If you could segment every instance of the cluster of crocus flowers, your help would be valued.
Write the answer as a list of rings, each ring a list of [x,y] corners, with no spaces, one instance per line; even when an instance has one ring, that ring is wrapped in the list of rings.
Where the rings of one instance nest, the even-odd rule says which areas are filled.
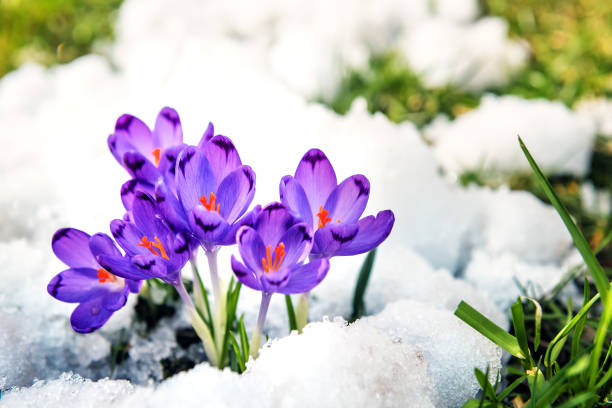
[[[328,273],[331,257],[360,254],[374,249],[389,235],[394,223],[393,213],[388,210],[360,219],[367,203],[370,189],[368,179],[361,175],[352,176],[338,184],[334,170],[326,156],[318,149],[309,150],[301,160],[294,176],[284,176],[280,183],[280,201],[263,206],[256,205],[249,211],[255,192],[256,176],[250,166],[243,165],[237,150],[230,138],[214,134],[214,127],[210,123],[197,146],[185,145],[179,116],[175,110],[167,107],[161,110],[151,131],[143,121],[131,115],[123,115],[117,121],[114,133],[109,136],[108,145],[113,155],[132,177],[121,187],[121,198],[126,211],[125,216],[110,223],[110,232],[122,251],[109,236],[99,233],[92,236],[75,229],[61,229],[53,236],[52,247],[56,255],[71,268],[52,278],[47,291],[60,301],[79,303],[70,320],[75,331],[85,333],[97,330],[126,303],[127,295],[139,292],[142,281],[157,278],[175,287],[184,303],[193,326],[202,340],[209,360],[222,368],[227,362],[226,349],[228,330],[232,330],[227,313],[228,290],[218,272],[217,253],[222,247],[237,244],[241,260],[232,255],[230,266],[236,278],[242,285],[263,294],[255,330],[251,339],[251,355],[257,356],[267,310],[273,294],[303,294],[303,305],[307,305],[307,295]],[[203,308],[209,302],[196,265],[199,247],[207,257],[213,296],[212,308]],[[187,262],[191,262],[194,282],[193,301],[183,285],[183,270]],[[306,323],[303,316],[300,328]]]

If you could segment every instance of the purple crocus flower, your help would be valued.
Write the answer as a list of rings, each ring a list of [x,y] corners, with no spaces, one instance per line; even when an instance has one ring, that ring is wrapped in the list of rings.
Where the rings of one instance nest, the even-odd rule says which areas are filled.
[[[240,282],[253,289],[267,293],[275,293],[292,294],[308,292],[324,278],[329,268],[329,261],[325,259],[317,259],[306,264],[302,264],[309,254],[313,243],[313,239],[309,226],[292,215],[282,203],[272,203],[263,208],[256,218],[253,226],[244,226],[239,229],[237,234],[238,248],[244,264],[232,256],[231,261],[232,270]]]
[[[324,153],[318,149],[311,149],[303,157],[298,166],[294,177],[290,176],[283,177],[280,184],[280,200],[297,216],[303,219],[315,232],[311,258],[354,255],[370,251],[384,241],[391,231],[394,223],[394,213],[389,210],[379,212],[376,217],[372,216],[360,218],[367,204],[370,188],[368,179],[362,175],[353,175],[338,185],[334,170]]]
[[[97,257],[98,262],[109,271],[119,276],[131,279],[140,279],[159,278],[175,286],[180,284],[180,273],[190,255],[188,242],[182,233],[174,233],[162,218],[160,217],[153,198],[147,194],[139,191],[134,196],[132,206],[132,214],[129,221],[123,220],[112,220],[111,225],[111,231],[118,244],[125,250],[127,257],[120,257],[107,254],[102,254]]]
[[[130,292],[137,293],[142,283],[137,280],[126,279],[109,272],[96,261],[96,257],[105,254],[120,258],[121,254],[110,237],[100,233],[90,236],[81,230],[70,228],[65,228],[57,231],[52,238],[52,248],[56,256],[70,268],[56,275],[49,283],[47,287],[48,293],[58,300],[70,303],[79,303],[71,316],[71,324],[74,330],[80,333],[87,333],[95,331],[105,324],[114,312],[124,306]]]
[[[117,120],[114,133],[109,136],[108,141],[109,148],[116,159],[130,174],[133,178],[147,182],[153,186],[161,179],[170,186],[174,186],[174,178],[175,164],[179,153],[184,147],[182,129],[178,114],[173,108],[165,107],[159,112],[152,132],[143,121],[129,114],[124,114]]]
[[[189,146],[182,151],[178,159],[176,178],[178,197],[192,232],[198,239],[205,250],[211,253],[219,245],[230,245],[234,243],[236,231],[245,220],[238,220],[245,213],[253,198],[255,191],[255,174],[250,167],[242,164],[238,153],[230,139],[221,135],[216,135],[198,147]]]

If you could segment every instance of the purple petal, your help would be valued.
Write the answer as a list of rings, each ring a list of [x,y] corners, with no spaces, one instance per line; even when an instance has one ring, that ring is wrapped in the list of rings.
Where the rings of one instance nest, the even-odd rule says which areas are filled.
[[[188,145],[181,144],[181,145],[174,146],[166,149],[162,152],[158,168],[163,177],[163,182],[170,191],[174,194],[176,194],[176,166],[178,158],[180,154]]]
[[[142,272],[142,270],[135,267],[128,257],[120,257],[102,254],[97,257],[97,259],[100,265],[109,272],[117,276],[127,279],[136,280],[145,280],[151,278],[149,274]],[[138,256],[146,256],[144,255],[135,255]]]
[[[279,242],[285,243],[285,255],[282,262],[282,266],[290,267],[290,266],[303,261],[309,255],[312,245],[313,239],[312,235],[309,231],[309,227],[304,223],[298,223],[291,227],[281,238]]]
[[[275,246],[288,229],[292,227],[297,221],[285,206],[280,203],[271,203],[264,207],[258,216],[255,223],[255,228],[263,241],[267,245]]]
[[[279,189],[281,202],[297,217],[302,219],[312,228],[314,228],[313,221],[313,213],[307,197],[300,183],[291,176],[286,176],[281,179]]]
[[[155,195],[156,207],[162,218],[166,221],[173,231],[190,232],[189,227],[187,214],[177,198],[173,194],[168,191],[162,182],[155,187]]]
[[[260,277],[264,293],[265,292],[279,292],[280,289],[286,285],[290,278],[290,268],[281,268],[276,271],[271,271],[267,273],[264,272]]]
[[[73,268],[90,268],[97,269],[98,265],[89,248],[89,242],[90,236],[84,232],[73,228],[64,228],[57,231],[52,238],[52,250],[59,259],[67,265]]]
[[[261,206],[258,205],[254,208],[248,212],[235,223],[231,225],[231,229],[226,235],[224,240],[218,244],[223,245],[232,245],[236,243],[236,236],[239,229],[243,226],[247,226],[254,227],[256,218],[262,212]]]
[[[73,268],[64,271],[55,276],[49,283],[47,287],[48,294],[61,301],[72,303],[86,301],[90,299],[104,295],[109,289],[108,285],[99,282],[97,275],[99,270],[88,268]]]
[[[311,261],[308,264],[302,265],[290,271],[289,275],[289,279],[286,285],[279,289],[278,292],[284,294],[295,294],[308,292],[318,285],[325,277],[329,269],[329,260],[324,258]]]
[[[107,309],[103,306],[103,297],[98,297],[87,302],[81,303],[73,312],[71,316],[71,324],[74,330],[80,333],[89,333],[95,331],[105,324],[113,313],[114,312]]]
[[[110,224],[111,233],[119,245],[123,248],[127,255],[133,256],[139,254],[144,254],[148,253],[148,250],[142,246],[137,245],[139,244],[144,234],[133,224],[127,221],[115,219]]]
[[[255,193],[255,174],[249,166],[241,166],[225,177],[219,186],[217,192],[217,202],[219,205],[219,212],[222,217],[226,219],[230,225],[243,214],[250,204]]]
[[[155,202],[153,198],[147,194],[139,191],[135,195],[133,202],[132,215],[132,219],[137,228],[151,239],[155,236],[160,235],[160,224]],[[164,234],[168,232],[167,230],[163,230]]]
[[[359,228],[357,224],[340,224],[336,225],[329,225],[319,229],[315,232],[314,239],[314,244],[311,251],[311,254],[326,257],[334,256],[338,251],[349,244],[356,236],[358,234]]]
[[[335,255],[341,256],[361,254],[369,251],[375,248],[387,238],[391,231],[394,224],[394,216],[393,212],[389,210],[385,210],[378,213],[376,217],[372,216],[365,217],[358,222],[359,230],[357,236],[347,245],[342,247]]]
[[[173,269],[182,269],[182,268],[190,257],[191,250],[190,249],[190,243],[181,232],[174,236],[171,249],[172,255],[170,258],[171,264]]]
[[[89,241],[89,247],[91,252],[94,257],[96,257],[101,254],[106,254],[118,256],[122,256],[114,241],[107,235],[102,233],[97,233],[92,236]]]
[[[369,196],[370,185],[368,179],[362,175],[354,175],[343,181],[331,194],[326,202],[324,207],[329,213],[329,217],[331,217],[333,222],[339,221],[345,223],[356,223],[366,207]]]
[[[165,106],[160,112],[157,117],[154,130],[152,135],[153,139],[153,145],[163,149],[182,144],[183,138],[183,134],[180,119],[178,113],[173,109]]]
[[[129,151],[123,155],[124,168],[125,167],[133,178],[145,181],[151,184],[155,185],[162,176],[157,167],[152,162],[139,152]]]
[[[169,272],[167,267],[167,263],[162,257],[151,254],[147,255],[137,255],[131,258],[131,262],[137,271],[148,278],[158,277],[168,282],[175,282],[175,276],[168,276]]]
[[[240,262],[232,254],[231,259],[231,267],[237,279],[244,285],[250,288],[255,290],[262,291],[262,287],[254,272],[250,270],[244,265]]]
[[[128,211],[132,211],[133,202],[136,191],[142,191],[150,194],[154,194],[154,186],[150,183],[143,180],[131,179],[122,185],[121,190],[121,199],[125,209]]]
[[[207,143],[213,138],[214,134],[214,126],[212,122],[209,122],[209,123],[197,147],[200,149],[202,149],[206,143]]]
[[[247,226],[244,226],[238,230],[237,237],[238,249],[243,261],[249,269],[259,274],[263,273],[262,259],[264,259],[266,255],[266,247],[257,231],[251,227]]]
[[[129,293],[128,289],[124,287],[124,289],[114,291],[110,291],[102,297],[102,306],[106,309],[110,311],[117,311],[125,305]]]
[[[210,141],[204,145],[202,150],[209,162],[217,184],[218,186],[227,175],[238,168],[242,165],[239,155],[233,143],[227,136],[217,135],[210,139]]]
[[[177,189],[179,198],[182,205],[186,212],[188,212],[197,205],[201,205],[200,198],[204,196],[208,199],[211,193],[217,193],[215,178],[208,160],[201,151],[194,147],[190,146],[182,151],[179,157],[177,167]]]
[[[143,281],[141,280],[136,280],[126,279],[126,283],[131,293],[137,293],[140,291],[142,284]]]
[[[337,185],[337,179],[333,167],[323,152],[318,149],[311,149],[302,158],[298,166],[295,174],[295,178],[302,186],[310,204],[312,214],[318,214],[320,206],[324,205],[328,197]]]
[[[220,242],[224,240],[225,236],[230,230],[229,224],[215,211],[210,211],[201,206],[198,206],[193,208],[189,215],[189,224],[193,232],[204,246],[216,245]]]
[[[119,163],[123,165],[123,155],[129,151],[135,151],[139,152],[147,157],[152,156],[153,145],[151,132],[145,123],[139,119],[131,115],[124,114],[117,120],[115,128],[115,133],[109,136],[108,141],[109,148]]]

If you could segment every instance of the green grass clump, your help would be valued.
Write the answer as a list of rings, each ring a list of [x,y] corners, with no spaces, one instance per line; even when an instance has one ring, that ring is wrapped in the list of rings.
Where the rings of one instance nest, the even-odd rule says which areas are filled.
[[[54,64],[68,62],[80,56],[91,52],[95,42],[99,40],[111,40],[113,36],[113,27],[116,11],[123,0],[0,0],[0,77],[27,61],[34,61],[47,66]]]

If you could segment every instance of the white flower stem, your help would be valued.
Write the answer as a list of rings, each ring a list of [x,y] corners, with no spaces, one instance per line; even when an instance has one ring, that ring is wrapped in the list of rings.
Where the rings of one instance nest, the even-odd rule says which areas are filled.
[[[272,294],[270,293],[262,292],[262,298],[261,302],[256,326],[253,333],[250,343],[250,353],[254,360],[259,356],[259,349],[261,345],[261,338],[266,317]]]
[[[296,321],[298,332],[302,333],[302,330],[308,322],[309,293],[311,292],[306,292],[299,295],[298,302],[296,308]]]
[[[208,262],[213,292],[212,320],[214,331],[214,337],[217,353],[220,357],[226,328],[226,292],[219,278],[217,260],[218,246],[211,250],[205,250]],[[224,364],[220,360],[219,363]]]

